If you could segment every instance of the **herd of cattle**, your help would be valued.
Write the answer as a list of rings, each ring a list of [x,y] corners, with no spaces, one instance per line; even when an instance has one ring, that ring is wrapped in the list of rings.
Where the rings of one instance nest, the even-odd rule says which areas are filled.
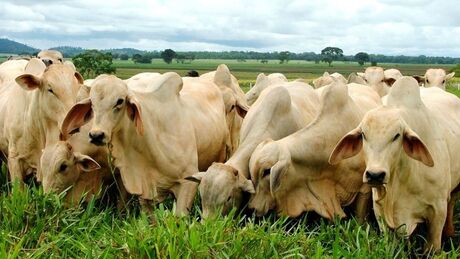
[[[314,88],[301,79],[289,82],[283,74],[258,75],[256,83],[245,95],[225,64],[218,66],[216,71],[196,77],[182,77],[175,73],[140,73],[124,81],[112,75],[102,75],[86,82],[69,61],[64,62],[61,54],[54,51],[41,51],[36,59],[6,61],[0,65],[0,148],[7,162],[11,181],[33,177],[42,184],[45,192],[60,192],[67,190],[66,199],[73,205],[86,193],[85,197],[98,196],[103,188],[115,180],[120,188],[120,196],[135,195],[144,209],[148,209],[172,194],[177,201],[175,214],[188,215],[198,188],[200,192],[203,218],[208,218],[247,206],[260,217],[271,210],[294,218],[307,211],[315,211],[324,218],[345,217],[344,207],[351,206],[357,219],[365,220],[372,208],[382,227],[402,230],[409,236],[420,222],[428,223],[427,249],[440,250],[442,235],[454,236],[454,206],[460,191],[460,99],[445,91],[446,81],[453,76],[440,69],[429,69],[424,76],[403,76],[398,70],[369,67],[364,72],[350,75],[348,79],[337,73],[324,75],[313,81]]]

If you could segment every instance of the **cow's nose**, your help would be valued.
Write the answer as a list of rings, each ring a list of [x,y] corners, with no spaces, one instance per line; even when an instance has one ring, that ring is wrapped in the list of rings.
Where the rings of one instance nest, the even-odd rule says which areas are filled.
[[[48,59],[42,59],[43,62],[47,67],[51,65],[52,63],[53,65],[53,61]]]
[[[104,132],[100,131],[91,131],[89,132],[90,142],[97,145],[102,145],[105,136]]]
[[[366,178],[368,182],[368,183],[373,184],[382,184],[384,180],[386,173],[383,171],[379,171],[375,172],[371,171],[366,171]]]

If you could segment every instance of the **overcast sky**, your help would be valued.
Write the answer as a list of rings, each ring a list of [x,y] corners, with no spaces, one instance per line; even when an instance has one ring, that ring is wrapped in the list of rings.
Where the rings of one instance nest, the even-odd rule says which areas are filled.
[[[227,1],[215,0],[108,0],[104,1],[92,0],[1,0],[0,11],[0,37],[6,37],[39,48],[46,48],[65,45],[99,49],[129,47],[147,50],[158,50],[169,48],[176,50],[208,50],[212,51],[229,50],[280,51],[286,50],[297,52],[313,51],[319,53],[325,46],[338,46],[348,55],[363,51],[371,53],[389,54],[449,56],[460,57],[460,6],[458,0],[437,1],[433,0],[326,0],[322,1],[304,0],[231,0]]]

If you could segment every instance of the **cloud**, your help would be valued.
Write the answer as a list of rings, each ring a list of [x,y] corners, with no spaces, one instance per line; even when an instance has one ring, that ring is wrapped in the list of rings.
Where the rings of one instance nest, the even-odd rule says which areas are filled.
[[[460,18],[457,14],[457,4],[455,0],[438,1],[430,0],[410,0],[406,1],[386,0],[363,0],[345,1],[335,0],[315,1],[293,0],[289,1],[279,0],[270,1],[254,0],[249,1],[239,0],[197,0],[193,1],[181,0],[143,0],[125,1],[121,0],[105,1],[83,0],[40,1],[28,0],[4,0],[0,10],[0,36],[17,40],[41,48],[63,45],[79,46],[89,48],[107,48],[130,47],[151,50],[156,50],[170,47],[179,50],[237,50],[278,51],[287,50],[297,52],[313,51],[320,52],[325,46],[337,46],[343,49],[346,54],[354,54],[360,51],[372,53],[390,54],[460,56]]]

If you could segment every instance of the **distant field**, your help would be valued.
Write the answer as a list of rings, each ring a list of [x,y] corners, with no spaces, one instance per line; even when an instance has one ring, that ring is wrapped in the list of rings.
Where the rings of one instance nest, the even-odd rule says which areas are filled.
[[[198,71],[200,74],[215,70],[219,64],[226,64],[235,76],[240,80],[255,80],[259,73],[273,73],[277,72],[285,74],[288,79],[304,78],[305,79],[312,79],[320,75],[325,71],[334,72],[338,72],[346,76],[353,72],[363,71],[366,66],[362,67],[355,62],[334,62],[332,67],[328,67],[328,65],[324,63],[315,64],[314,62],[293,60],[286,64],[279,64],[279,60],[269,60],[268,64],[263,64],[254,60],[248,60],[245,62],[238,62],[235,60],[196,60],[189,64],[182,64],[174,62],[170,64],[165,63],[159,59],[154,59],[151,64],[136,64],[129,60],[127,61],[115,60],[114,64],[117,69],[117,75],[122,78],[127,78],[141,71],[161,72],[172,71],[184,75],[191,69]],[[396,68],[406,75],[424,74],[427,68],[436,67],[443,68],[449,71],[454,65],[422,64],[388,64],[382,63],[377,65],[387,68]]]

